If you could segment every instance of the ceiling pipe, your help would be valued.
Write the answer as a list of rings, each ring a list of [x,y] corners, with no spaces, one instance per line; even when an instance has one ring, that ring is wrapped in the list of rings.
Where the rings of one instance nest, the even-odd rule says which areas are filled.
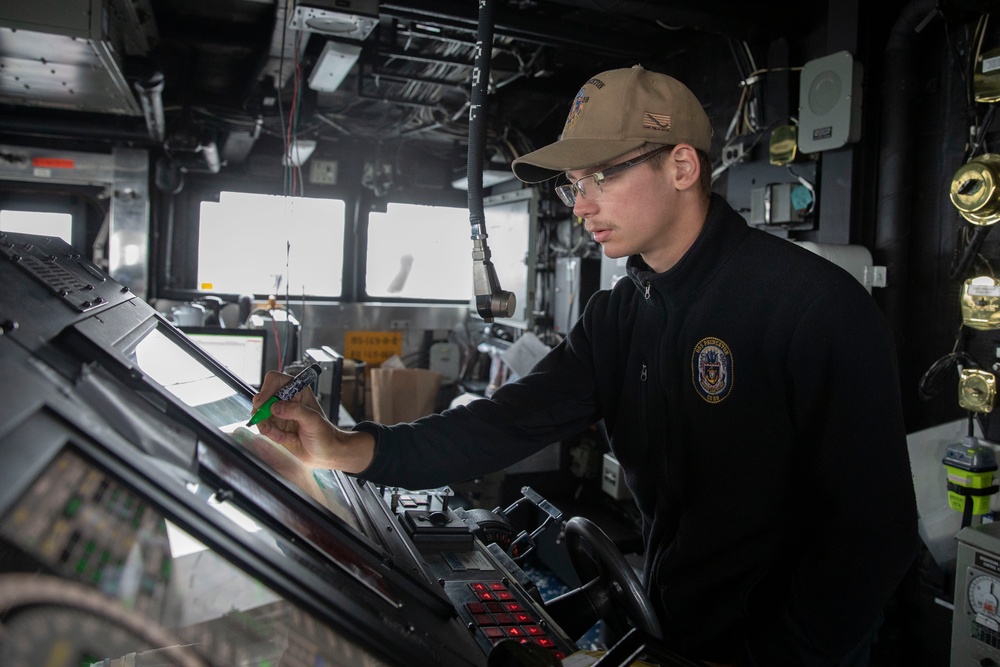
[[[905,302],[913,202],[913,157],[918,141],[913,132],[912,111],[919,94],[917,60],[921,47],[921,32],[929,20],[937,16],[937,0],[913,0],[902,9],[890,32],[884,54],[882,101],[880,127],[878,194],[875,236],[875,259],[887,267],[888,285],[879,292],[886,318],[897,335],[905,329],[906,306]]]
[[[164,75],[160,71],[155,71],[142,78],[137,78],[133,84],[140,101],[150,138],[159,143],[164,140],[166,133],[164,110],[162,100],[162,94],[164,87]]]

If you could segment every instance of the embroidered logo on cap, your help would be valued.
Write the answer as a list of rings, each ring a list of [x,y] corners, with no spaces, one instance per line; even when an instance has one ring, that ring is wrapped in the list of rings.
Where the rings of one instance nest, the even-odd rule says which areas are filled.
[[[578,120],[582,111],[583,105],[589,100],[589,96],[585,95],[586,85],[579,90],[579,91],[573,101],[564,126],[564,132],[573,126]]]
[[[733,386],[733,358],[729,346],[720,339],[713,337],[705,337],[695,345],[692,360],[692,379],[695,387],[701,397],[709,403],[718,403],[725,399]]]
[[[671,131],[671,115],[665,114],[656,114],[649,112],[645,112],[643,115],[643,125],[644,129],[664,131]]]

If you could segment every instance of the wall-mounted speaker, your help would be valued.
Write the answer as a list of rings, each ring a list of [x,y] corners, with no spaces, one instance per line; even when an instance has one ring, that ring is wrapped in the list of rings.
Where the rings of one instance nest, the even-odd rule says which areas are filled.
[[[811,153],[838,148],[858,140],[861,134],[862,68],[849,52],[841,51],[809,62],[802,69],[800,83],[798,144],[800,152]]]

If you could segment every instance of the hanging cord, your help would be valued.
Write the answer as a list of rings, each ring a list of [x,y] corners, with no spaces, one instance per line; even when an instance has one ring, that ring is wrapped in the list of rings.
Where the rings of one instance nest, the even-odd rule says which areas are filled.
[[[812,213],[814,209],[816,201],[816,195],[814,185],[806,179],[795,172],[790,165],[786,165],[786,168],[789,174],[795,178],[802,186],[808,190],[811,196],[810,202],[808,208],[804,211],[807,215]]]
[[[277,326],[277,323],[274,317],[274,311],[270,311],[272,330],[276,348],[277,356],[277,372],[283,372],[283,352],[280,337]]]
[[[964,366],[978,369],[979,365],[972,356],[963,351],[957,349],[960,340],[956,340],[953,351],[934,362],[921,378],[918,383],[918,395],[923,400],[929,400],[938,395],[944,376],[953,368],[959,370]]]
[[[293,348],[291,344],[291,321],[290,298],[290,241],[286,241],[286,274],[285,283],[286,287],[285,294],[285,355],[287,356]]]
[[[951,280],[959,280],[964,274],[973,260],[979,253],[993,225],[985,226],[975,225],[972,234],[971,238],[960,255],[957,247],[953,261],[950,276]],[[965,227],[960,232],[963,236],[967,232]]]
[[[299,113],[301,106],[301,94],[302,72],[299,54],[301,47],[301,31],[296,31],[293,50],[292,98],[287,115],[287,126],[285,122],[284,113],[281,109],[279,92],[279,113],[282,117],[282,139],[284,150],[282,159],[284,176],[283,191],[286,196],[304,195],[304,184],[301,177],[301,166],[299,162],[299,152],[296,138],[300,134],[299,125]],[[282,66],[284,61],[282,57]]]
[[[282,27],[281,49],[278,66],[278,75],[275,84],[275,94],[278,110],[278,115],[281,133],[281,139],[287,153],[287,132],[281,94],[282,82],[284,75],[284,62],[285,42],[287,31],[287,23]],[[283,170],[283,193],[288,195],[288,175],[287,170]],[[287,22],[288,13],[292,4],[292,0],[286,0],[284,11],[283,21]]]
[[[495,9],[495,0],[478,0],[480,9],[471,92],[471,103],[469,109],[469,141],[467,173],[468,191],[468,204],[473,245],[473,280],[477,311],[486,322],[493,322],[496,316],[511,317],[516,307],[516,300],[514,294],[501,288],[486,240],[487,236],[483,198],[483,159],[485,154],[486,124],[485,108],[489,84],[493,37],[493,24]]]

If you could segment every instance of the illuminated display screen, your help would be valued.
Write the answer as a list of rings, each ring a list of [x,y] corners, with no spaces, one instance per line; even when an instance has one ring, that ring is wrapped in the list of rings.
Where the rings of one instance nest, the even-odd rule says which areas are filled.
[[[229,433],[249,420],[252,409],[251,399],[230,386],[205,365],[157,329],[153,329],[135,346],[132,359],[143,372],[186,405],[193,408],[203,415],[210,423],[224,432]]]
[[[181,327],[182,331],[203,350],[249,385],[256,388],[260,388],[265,370],[265,330],[237,329],[230,329],[215,327]]]
[[[276,471],[326,507],[355,530],[359,530],[358,521],[342,488],[333,475],[324,471],[314,471],[305,467],[282,447],[260,434],[255,426],[246,427],[252,411],[252,400],[226,382],[176,341],[154,327],[132,350],[131,359],[144,373],[183,403],[201,414],[210,424],[231,436],[234,441],[268,464],[270,471]]]
[[[322,665],[382,665],[381,660],[181,530],[138,495],[72,451],[64,450],[0,520],[0,539],[43,563],[55,575],[9,571],[0,574],[0,616],[4,621],[5,635],[0,645],[0,665],[166,664],[177,665],[280,665],[290,667]]]

